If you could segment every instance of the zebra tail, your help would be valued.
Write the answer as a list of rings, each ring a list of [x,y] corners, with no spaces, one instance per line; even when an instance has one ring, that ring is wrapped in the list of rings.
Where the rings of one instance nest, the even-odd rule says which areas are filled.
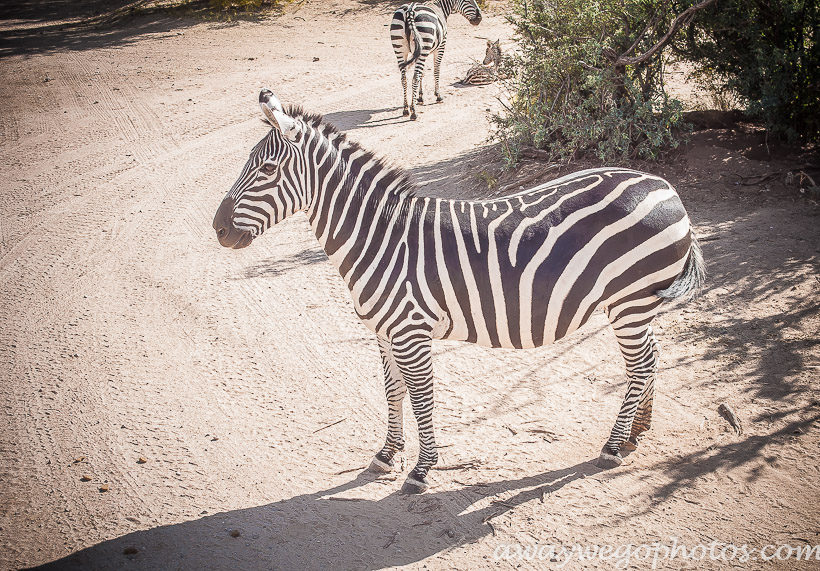
[[[692,299],[705,285],[706,277],[706,267],[701,248],[693,231],[689,231],[692,239],[689,254],[684,267],[682,271],[672,284],[667,288],[657,291],[656,295],[667,300],[678,299],[685,301]]]
[[[414,50],[413,54],[409,60],[407,60],[399,65],[400,70],[403,70],[416,60],[417,60],[421,52],[421,45],[419,38],[418,31],[415,24],[415,12],[411,4],[407,14],[406,12],[405,29],[405,33],[409,41],[413,41],[414,46]]]

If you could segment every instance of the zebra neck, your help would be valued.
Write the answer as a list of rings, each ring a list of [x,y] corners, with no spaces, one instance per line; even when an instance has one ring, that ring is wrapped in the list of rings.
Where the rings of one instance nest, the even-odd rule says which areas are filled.
[[[437,6],[443,14],[446,20],[453,11],[454,5],[453,0],[433,0],[430,4]]]
[[[357,255],[356,251],[364,242],[384,235],[388,226],[392,227],[396,224],[405,224],[413,197],[413,188],[404,172],[387,166],[369,152],[343,141],[339,148],[331,144],[326,155],[319,162],[314,183],[315,192],[307,212],[310,223],[321,246],[343,274],[342,260],[351,254]]]

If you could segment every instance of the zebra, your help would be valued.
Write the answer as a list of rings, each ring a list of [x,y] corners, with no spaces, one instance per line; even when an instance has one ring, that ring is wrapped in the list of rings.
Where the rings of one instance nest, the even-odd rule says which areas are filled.
[[[489,347],[530,348],[551,344],[582,326],[597,308],[602,308],[610,321],[626,363],[627,390],[616,421],[597,461],[602,469],[621,465],[621,450],[634,450],[642,433],[650,427],[659,353],[650,323],[666,300],[691,298],[705,281],[704,260],[686,211],[673,187],[660,177],[623,168],[605,168],[580,171],[503,198],[472,201],[420,196],[405,171],[390,167],[315,114],[293,105],[285,109],[269,89],[263,89],[258,97],[262,110],[272,129],[254,148],[237,181],[222,200],[212,224],[222,247],[245,248],[272,225],[297,212],[304,212],[319,242],[349,288],[358,318],[377,336],[389,413],[386,442],[370,463],[371,471],[391,471],[395,454],[404,449],[402,402],[407,393],[418,425],[420,448],[417,462],[402,486],[404,492],[419,493],[429,488],[428,472],[439,460],[433,429],[433,385],[431,349],[433,339],[461,340]]]
[[[485,85],[493,82],[502,77],[502,73],[500,69],[502,61],[502,55],[500,45],[500,40],[492,41],[487,39],[487,46],[484,59],[482,63],[473,65],[466,73],[464,78],[460,83],[464,85]]]
[[[403,115],[414,121],[417,117],[415,108],[416,96],[418,92],[418,103],[423,105],[423,94],[422,79],[426,60],[429,54],[434,53],[434,89],[437,103],[442,101],[439,89],[440,67],[446,45],[447,25],[447,17],[454,12],[462,13],[472,25],[478,25],[483,17],[475,0],[431,0],[422,4],[415,2],[403,5],[395,11],[390,29],[392,46],[398,60],[404,96],[403,101]],[[408,108],[406,69],[415,62],[411,96]]]

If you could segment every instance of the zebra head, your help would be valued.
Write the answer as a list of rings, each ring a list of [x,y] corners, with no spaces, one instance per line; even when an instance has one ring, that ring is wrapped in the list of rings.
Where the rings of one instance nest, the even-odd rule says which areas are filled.
[[[482,16],[476,0],[455,0],[454,11],[460,13],[474,26],[479,24],[482,20]]]
[[[500,39],[493,42],[487,39],[487,47],[485,57],[483,61],[483,65],[487,65],[495,63],[500,64],[501,62],[501,58]]]
[[[437,3],[444,12],[445,17],[453,12],[457,12],[466,18],[473,26],[477,26],[481,21],[481,13],[475,0],[437,0]]]
[[[269,89],[262,89],[259,96],[260,105],[267,120],[272,126],[271,130],[253,149],[239,177],[224,198],[217,211],[213,223],[221,246],[237,249],[246,247],[269,227],[290,215],[307,207],[306,190],[297,182],[303,180],[304,162],[299,148],[303,138],[304,124],[285,113],[280,102]]]

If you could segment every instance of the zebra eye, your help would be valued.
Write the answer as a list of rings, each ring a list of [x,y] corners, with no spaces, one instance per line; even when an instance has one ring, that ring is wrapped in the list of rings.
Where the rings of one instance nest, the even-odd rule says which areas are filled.
[[[260,169],[261,172],[266,175],[270,175],[274,174],[276,170],[276,166],[274,164],[270,163],[264,163]]]

